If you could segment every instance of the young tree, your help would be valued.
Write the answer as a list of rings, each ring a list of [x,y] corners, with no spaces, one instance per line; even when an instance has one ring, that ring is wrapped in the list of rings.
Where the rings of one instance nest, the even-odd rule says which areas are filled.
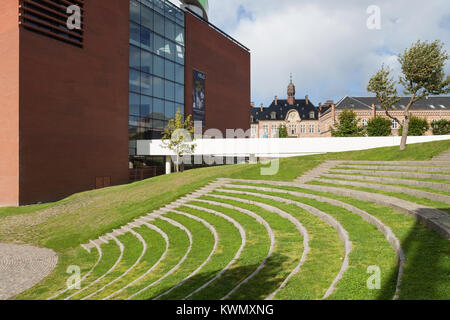
[[[429,130],[430,126],[427,120],[428,119],[412,116],[410,120],[409,129],[408,135],[413,136],[423,136]],[[403,135],[403,127],[401,127],[399,131],[399,135]]]
[[[279,138],[287,138],[288,136],[288,134],[287,129],[285,125],[281,125],[278,132],[279,134]]]
[[[393,120],[397,120],[397,123],[402,123],[399,119],[391,115],[390,111],[395,104],[400,101],[397,91],[396,87],[397,83],[391,75],[392,70],[382,65],[382,67],[369,81],[367,89],[370,92],[375,93],[377,98],[387,117]]]
[[[400,83],[405,89],[404,93],[411,96],[404,112],[405,119],[402,128],[402,137],[400,146],[400,150],[405,150],[411,118],[410,109],[417,102],[431,95],[438,95],[450,92],[450,76],[445,77],[444,68],[446,62],[450,57],[443,48],[443,44],[438,40],[430,43],[419,41],[410,48],[405,50],[403,54],[400,54],[398,59],[400,63],[403,75],[400,78]],[[380,97],[396,97],[395,85],[395,81],[390,78],[390,70],[386,73],[383,67],[369,82],[368,91],[375,92],[381,103]],[[386,109],[386,113],[390,118],[389,111]]]
[[[356,114],[353,110],[345,109],[339,116],[337,125],[335,125],[336,128],[331,127],[330,129],[333,137],[355,137],[364,135],[364,128],[357,125],[359,121]]]
[[[450,132],[450,121],[449,121],[445,119],[440,119],[442,120],[434,121],[432,124],[433,134],[436,135],[448,135]]]
[[[164,147],[172,151],[176,154],[176,159],[175,164],[176,168],[176,172],[179,172],[179,168],[180,162],[181,157],[186,154],[190,154],[194,152],[196,146],[193,142],[194,126],[191,115],[188,115],[186,119],[183,122],[183,116],[179,108],[174,118],[170,120],[168,126],[164,129],[162,139],[162,143]]]
[[[368,124],[366,129],[367,131],[368,136],[372,137],[389,136],[390,136],[392,132],[391,125],[392,127],[392,123],[390,120],[380,116],[376,116],[368,121]]]

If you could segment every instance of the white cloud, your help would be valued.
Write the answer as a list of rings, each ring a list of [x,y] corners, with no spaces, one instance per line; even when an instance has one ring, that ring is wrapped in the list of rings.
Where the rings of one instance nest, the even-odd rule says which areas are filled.
[[[365,87],[370,76],[385,62],[398,73],[399,67],[395,56],[416,41],[440,39],[446,43],[446,48],[450,53],[450,37],[449,22],[450,2],[446,0],[430,0],[425,3],[420,0],[383,0],[375,1],[349,0],[345,1],[325,0],[318,1],[308,0],[210,0],[210,21],[222,28],[252,50],[252,97],[258,105],[261,101],[267,105],[275,96],[284,97],[289,79],[289,72],[293,73],[298,98],[308,94],[316,104],[327,99],[338,99],[345,95],[366,95]],[[366,10],[369,5],[378,5],[381,9],[382,29],[378,31],[366,29],[367,16]],[[237,13],[243,9],[247,12],[244,16]],[[450,64],[446,68],[450,72]]]
[[[346,95],[367,95],[365,88],[370,77],[385,62],[398,76],[400,69],[396,56],[417,40],[442,40],[446,45],[446,50],[450,53],[450,1],[446,0],[359,0],[225,0],[209,0],[210,8],[210,21],[251,49],[252,65],[252,98],[258,106],[262,101],[265,105],[272,101],[274,95],[285,97],[290,72],[292,72],[297,91],[297,97],[304,97],[307,93],[315,104],[330,99],[336,100]],[[381,7],[381,30],[369,30],[366,26],[368,15],[366,11],[371,4]],[[447,72],[450,73],[450,62],[447,66]],[[174,3],[180,4],[178,0],[170,0]]]

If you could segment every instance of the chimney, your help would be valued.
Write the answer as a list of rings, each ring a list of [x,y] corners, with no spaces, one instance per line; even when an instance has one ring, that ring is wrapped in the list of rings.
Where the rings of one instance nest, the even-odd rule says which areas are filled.
[[[274,100],[275,102],[276,107],[278,104],[278,98],[276,95]]]
[[[372,117],[375,118],[376,116],[376,108],[375,104],[372,104]]]
[[[263,104],[261,103],[260,111],[262,112],[263,110]]]
[[[251,108],[255,108],[255,103],[253,102],[251,102]]]
[[[332,113],[332,117],[333,125],[336,119],[335,116],[335,104],[332,104],[331,109],[332,107],[331,111]]]
[[[307,94],[305,97],[306,105],[309,105],[309,98]]]
[[[322,110],[322,103],[319,103],[319,111],[321,114]]]

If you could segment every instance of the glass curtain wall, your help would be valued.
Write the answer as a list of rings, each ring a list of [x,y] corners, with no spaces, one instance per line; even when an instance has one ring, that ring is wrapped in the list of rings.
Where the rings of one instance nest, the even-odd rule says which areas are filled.
[[[184,115],[184,85],[185,33],[184,12],[167,1],[163,0],[130,0],[130,31],[129,78],[129,132],[130,146],[129,150],[130,162],[130,168],[140,167],[136,163],[136,140],[161,138],[162,130],[175,115],[178,108]],[[138,159],[145,165],[146,160],[142,158]]]

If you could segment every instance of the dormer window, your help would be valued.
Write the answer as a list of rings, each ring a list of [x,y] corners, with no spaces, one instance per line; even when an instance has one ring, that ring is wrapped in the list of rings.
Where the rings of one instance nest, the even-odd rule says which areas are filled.
[[[310,119],[314,119],[315,118],[315,114],[312,110],[312,113],[311,111],[309,115]]]
[[[271,114],[270,115],[272,120],[276,120],[276,112],[271,112]]]

